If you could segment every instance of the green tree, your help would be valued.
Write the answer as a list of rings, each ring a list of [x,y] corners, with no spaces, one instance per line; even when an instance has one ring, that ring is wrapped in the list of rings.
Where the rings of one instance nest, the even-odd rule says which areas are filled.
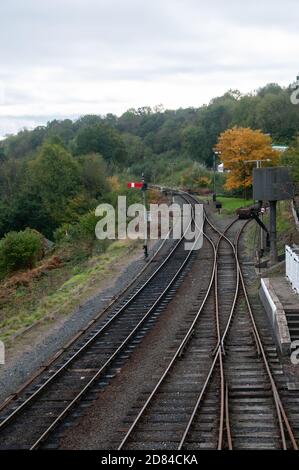
[[[107,162],[121,165],[125,163],[126,159],[126,153],[124,144],[118,131],[111,127],[105,124],[100,123],[95,125],[82,128],[77,135],[76,142],[75,153],[78,155],[82,155],[92,153],[98,153],[102,155]]]
[[[110,189],[107,178],[107,171],[106,164],[101,155],[93,153],[88,155],[80,156],[78,159],[81,183],[85,190],[87,194],[90,198],[97,198],[101,196]]]
[[[282,162],[285,166],[289,166],[291,168],[292,174],[293,179],[296,184],[297,188],[299,185],[299,133],[297,137],[294,141],[290,147],[286,152],[282,154]]]
[[[41,149],[36,159],[29,163],[28,184],[29,190],[34,191],[38,194],[42,207],[40,208],[50,215],[55,226],[65,222],[65,211],[70,198],[77,194],[81,191],[79,164],[65,148],[59,144],[45,143]]]
[[[282,143],[288,142],[295,136],[299,126],[299,113],[297,107],[291,103],[289,95],[285,92],[281,92],[280,94],[276,93],[267,93],[259,102],[256,109],[256,121],[257,127],[270,134],[275,142]]]
[[[204,162],[207,157],[207,136],[205,131],[202,126],[198,125],[194,125],[190,124],[185,127],[182,132],[183,148],[187,155],[194,160]]]

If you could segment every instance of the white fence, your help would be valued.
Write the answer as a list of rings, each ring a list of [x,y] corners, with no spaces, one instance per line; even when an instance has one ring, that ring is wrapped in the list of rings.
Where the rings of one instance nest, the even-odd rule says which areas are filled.
[[[0,365],[6,364],[5,363],[5,347],[3,342],[1,340],[0,343]]]
[[[288,246],[286,246],[286,275],[289,280],[291,283],[294,290],[299,293],[299,248],[292,248]]]

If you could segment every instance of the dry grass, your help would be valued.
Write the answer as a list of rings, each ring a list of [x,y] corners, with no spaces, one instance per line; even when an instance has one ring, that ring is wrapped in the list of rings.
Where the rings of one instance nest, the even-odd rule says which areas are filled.
[[[46,260],[38,267],[32,270],[14,275],[0,285],[0,339],[7,342],[18,333],[38,322],[53,319],[59,316],[69,314],[81,303],[98,291],[100,284],[117,275],[117,264],[123,260],[127,261],[141,244],[137,242],[125,241],[116,241],[110,245],[104,253],[95,255],[75,262],[68,260],[69,254],[66,250],[65,257],[61,253]]]

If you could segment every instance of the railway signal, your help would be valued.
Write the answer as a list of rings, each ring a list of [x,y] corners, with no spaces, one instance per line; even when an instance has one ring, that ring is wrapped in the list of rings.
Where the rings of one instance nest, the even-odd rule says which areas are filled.
[[[142,174],[142,182],[129,182],[127,186],[129,187],[127,188],[134,188],[141,189],[143,193],[144,211],[144,244],[143,246],[145,259],[149,258],[148,257],[148,245],[147,228],[148,216],[147,211],[146,196],[147,184],[145,180],[145,176],[146,175]]]
[[[215,148],[213,150],[213,202],[216,202],[217,197],[216,192],[216,177],[217,163],[217,159],[221,154],[222,153]]]
[[[144,183],[145,182],[130,182],[127,184],[128,188],[132,188],[143,189]]]

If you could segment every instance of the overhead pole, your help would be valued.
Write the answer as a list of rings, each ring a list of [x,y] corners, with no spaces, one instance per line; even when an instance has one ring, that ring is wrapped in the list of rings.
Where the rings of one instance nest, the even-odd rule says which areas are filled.
[[[143,182],[142,191],[143,195],[144,213],[144,243],[143,247],[144,251],[144,256],[146,260],[148,257],[148,242],[147,225],[148,220],[147,211],[147,200],[146,196],[147,184],[145,180],[145,176],[143,172],[142,177],[142,184]]]
[[[220,151],[218,151],[215,149],[213,149],[213,202],[216,202],[217,198],[216,189],[216,173],[217,157],[220,153]]]
[[[276,219],[277,205],[277,201],[275,200],[273,201],[269,201],[270,207],[270,264],[272,265],[276,264],[278,260],[277,247],[277,234]]]
[[[144,243],[143,245],[145,260],[148,256],[148,230],[147,224],[148,220],[147,203],[146,197],[147,183],[146,183],[144,174],[142,174],[142,182],[129,182],[128,184],[128,188],[136,188],[141,189],[142,193],[143,204],[144,212]]]

